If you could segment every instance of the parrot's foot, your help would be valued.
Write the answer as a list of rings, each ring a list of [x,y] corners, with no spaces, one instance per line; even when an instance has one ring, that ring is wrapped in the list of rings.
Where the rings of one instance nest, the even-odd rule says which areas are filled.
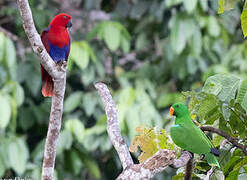
[[[205,155],[203,154],[201,155],[200,156],[200,160],[203,160],[205,157]]]
[[[67,61],[61,60],[63,61],[60,61],[56,64],[58,65],[60,70],[64,72],[66,72],[67,66]]]
[[[64,61],[63,60],[62,65],[61,67],[62,71],[66,72],[67,66],[67,61]]]

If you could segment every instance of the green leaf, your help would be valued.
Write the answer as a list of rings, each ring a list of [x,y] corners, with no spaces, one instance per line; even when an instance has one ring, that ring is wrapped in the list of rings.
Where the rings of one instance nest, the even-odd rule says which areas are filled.
[[[4,57],[5,45],[5,36],[1,31],[0,34],[0,62],[2,62]]]
[[[241,105],[247,112],[247,78],[246,78],[242,80],[240,84],[240,88],[239,88],[236,100],[237,103],[241,104]]]
[[[78,153],[78,152],[72,149],[73,150],[69,150],[71,151],[65,153],[65,159],[66,163],[65,164],[65,168],[71,172],[73,172],[74,175],[78,175],[81,171],[82,167],[82,160],[81,162],[80,157]]]
[[[2,158],[0,154],[0,176],[1,178],[4,174],[6,169],[4,164],[4,160],[3,162]]]
[[[24,95],[25,97],[24,92],[24,91],[22,87],[22,85],[21,87],[19,83],[17,83],[16,86],[16,101],[18,106],[21,106],[22,105],[24,101]]]
[[[82,70],[86,68],[88,66],[90,58],[93,60],[97,59],[96,58],[94,54],[92,49],[89,47],[88,43],[84,41],[79,41],[81,42],[72,42],[71,46],[71,50],[70,55],[72,59]]]
[[[123,121],[126,115],[126,113],[128,109],[134,102],[136,98],[136,93],[135,89],[134,89],[130,87],[129,88],[125,88],[120,91],[119,98],[119,103],[117,104],[117,108],[119,111],[119,116],[118,114],[120,124],[124,122]]]
[[[211,180],[223,180],[225,177],[222,171],[218,170],[214,170],[214,171],[211,176],[210,179]]]
[[[221,14],[225,11],[226,11],[230,10],[234,8],[237,1],[238,0],[218,0],[219,5],[218,9],[218,13]]]
[[[199,57],[201,53],[202,49],[202,38],[201,31],[199,27],[196,27],[195,30],[194,35],[192,37],[192,52],[195,57]]]
[[[241,26],[243,33],[244,37],[246,37],[247,35],[247,2],[246,0],[241,14],[240,20],[241,18]]]
[[[100,23],[95,26],[93,28],[87,35],[87,41],[89,41],[93,39],[95,37],[96,37],[97,34],[101,31],[102,31],[102,24],[104,23]]]
[[[158,108],[163,108],[167,107],[172,104],[176,102],[177,102],[181,101],[182,97],[183,96],[179,93],[168,93],[164,92],[158,99],[158,100],[157,104]]]
[[[213,16],[209,16],[208,21],[208,31],[211,36],[216,37],[220,35],[220,27],[218,23],[216,18]]]
[[[5,129],[7,126],[10,120],[11,114],[11,109],[10,98],[9,100],[8,96],[0,94],[0,128],[1,128]]]
[[[118,28],[112,23],[110,22],[108,22],[104,24],[104,29],[103,34],[104,40],[109,49],[113,51],[117,50],[118,46],[119,48],[120,42],[120,32]]]
[[[96,106],[98,101],[97,96],[93,93],[87,93],[83,95],[83,107],[87,115],[87,116],[91,116],[94,113],[95,109]]]
[[[212,76],[207,79],[202,90],[202,91],[216,95],[222,101],[230,102],[230,100],[235,98],[236,92],[239,85],[240,80],[239,78],[232,75],[217,74],[217,75]]]
[[[16,60],[16,54],[15,47],[12,41],[8,38],[6,38],[5,45],[5,63],[7,66],[11,79],[16,79],[16,67],[17,69]]]
[[[188,13],[192,13],[196,8],[196,7],[198,0],[186,0],[182,3],[184,3],[185,8]]]
[[[68,96],[70,97],[67,97],[64,103],[64,112],[68,113],[73,111],[74,110],[81,104],[82,104],[82,99],[83,95],[82,92],[73,92],[73,93]]]
[[[204,92],[194,93],[196,92],[190,92],[188,93],[184,93],[184,95],[188,98],[190,98],[189,105],[189,109],[192,115],[193,114],[198,115],[201,121],[204,119],[205,119],[207,124],[213,124],[215,120],[219,119],[219,107],[221,103],[220,103],[218,98],[215,96],[211,94],[208,94]]]
[[[218,8],[218,13],[221,14],[224,12],[224,8],[225,0],[218,0],[219,7]]]
[[[193,19],[187,18],[185,18],[179,15],[173,17],[170,22],[169,25],[171,32],[171,43],[173,50],[177,53],[175,54],[180,54],[183,50],[185,47],[186,43],[190,38],[193,35],[195,27],[196,27],[194,22]]]
[[[227,177],[226,180],[234,180],[238,179],[239,169],[234,169],[236,170],[231,171]]]
[[[71,148],[73,140],[72,136],[70,132],[71,131],[65,130],[63,130],[59,135],[58,143],[57,148],[57,155],[62,153],[64,149],[65,150],[69,150]]]
[[[8,154],[9,149],[8,147],[10,143],[10,142],[9,138],[1,138],[0,154],[0,159],[1,157],[2,162],[6,169],[9,169],[10,168],[9,157],[8,158],[9,154],[8,156],[9,152]]]
[[[195,74],[198,68],[198,64],[197,59],[191,56],[188,56],[187,59],[187,65],[188,73],[191,74]]]
[[[128,53],[130,50],[130,41],[123,36],[121,36],[121,40],[120,45],[124,53]]]
[[[239,156],[232,156],[225,165],[223,170],[224,174],[228,174],[233,168],[241,159],[241,157]]]
[[[91,174],[95,177],[93,178],[100,179],[101,175],[99,167],[96,161],[89,155],[81,151],[80,152],[80,158],[83,163],[88,169],[90,173]]]
[[[31,154],[31,158],[33,161],[33,162],[37,164],[41,162],[43,158],[44,152],[45,143],[45,139],[41,139],[43,140],[39,141],[37,145],[36,145],[34,150],[33,150]]]
[[[183,2],[183,0],[166,0],[165,2],[167,7],[173,6],[179,4]]]
[[[16,173],[20,175],[24,173],[26,168],[28,156],[29,154],[27,147],[24,140],[21,138],[17,138],[17,139],[11,142],[8,147],[9,160],[10,166]]]
[[[92,66],[87,67],[89,68],[84,69],[82,73],[81,74],[81,82],[86,86],[87,86],[91,83],[95,81],[95,75],[96,77],[95,68]]]
[[[69,119],[71,120],[67,120],[65,123],[65,129],[70,131],[74,136],[75,134],[76,139],[81,143],[82,143],[85,135],[85,129],[83,124],[80,120],[76,119]]]
[[[140,33],[137,37],[135,45],[135,48],[138,50],[146,48],[148,44],[148,42],[147,38],[146,33]]]

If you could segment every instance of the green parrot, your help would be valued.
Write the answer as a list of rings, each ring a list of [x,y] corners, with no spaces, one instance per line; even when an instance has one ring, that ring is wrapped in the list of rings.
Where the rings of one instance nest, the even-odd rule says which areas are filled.
[[[221,154],[220,153],[217,149],[213,147],[213,145],[208,138],[202,131],[201,129],[194,124],[191,118],[190,113],[188,109],[184,104],[180,103],[176,103],[170,108],[170,112],[168,113],[172,116],[173,114],[176,118],[175,121],[175,125],[173,125],[170,129],[171,138],[175,144],[185,150],[192,152],[192,153],[201,154],[205,155],[205,158],[210,165],[212,166],[216,166],[220,168],[220,166],[216,157],[214,156],[218,156]]]

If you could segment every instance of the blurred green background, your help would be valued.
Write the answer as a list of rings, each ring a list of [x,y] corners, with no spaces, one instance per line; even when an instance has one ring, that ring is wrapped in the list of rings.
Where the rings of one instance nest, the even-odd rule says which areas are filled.
[[[167,129],[172,122],[167,118],[168,108],[172,103],[179,101],[182,97],[181,91],[196,90],[200,89],[207,78],[217,73],[226,73],[230,72],[239,76],[245,76],[247,72],[246,49],[247,44],[243,37],[240,25],[240,14],[244,2],[237,3],[235,9],[218,16],[218,2],[213,0],[92,0],[29,0],[37,30],[40,34],[48,25],[51,19],[60,12],[66,12],[72,16],[73,26],[71,30],[72,42],[67,77],[67,82],[64,106],[63,122],[57,150],[56,165],[56,179],[115,179],[121,171],[121,164],[106,132],[106,118],[101,101],[93,85],[98,81],[106,82],[111,91],[118,109],[118,116],[122,134],[128,144],[136,133],[135,128],[140,125],[155,126]],[[41,168],[45,137],[47,132],[51,99],[42,97],[40,90],[41,86],[40,67],[38,57],[33,53],[23,29],[16,2],[11,0],[1,0],[0,5],[0,39],[0,177],[8,178],[18,176],[26,177],[30,176],[40,179]],[[158,179],[170,179],[176,173],[176,169],[168,168],[154,178]]]

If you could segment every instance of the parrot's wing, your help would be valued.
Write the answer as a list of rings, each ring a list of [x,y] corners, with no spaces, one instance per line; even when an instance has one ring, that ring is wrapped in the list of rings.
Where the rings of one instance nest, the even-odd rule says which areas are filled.
[[[42,89],[43,90],[41,90],[44,97],[51,97],[53,93],[53,83],[52,78],[44,68],[41,64],[41,77],[42,85],[41,83]],[[49,29],[45,29],[42,33],[41,35],[41,39],[44,46],[48,53],[50,53],[50,47],[48,41],[48,33]]]
[[[170,131],[172,139],[176,145],[177,145],[183,149],[184,149],[193,153],[202,154],[208,153],[212,147],[212,145],[210,141],[207,137],[196,125],[192,124],[185,124],[181,125],[175,125],[171,127]]]
[[[41,33],[41,38],[42,42],[45,47],[46,50],[49,54],[50,47],[49,49],[48,38],[48,31],[50,30],[46,29],[42,31],[44,32]]]
[[[71,39],[70,35],[69,37],[69,42],[68,49],[66,53],[66,59],[65,60],[67,61],[70,51]]]

